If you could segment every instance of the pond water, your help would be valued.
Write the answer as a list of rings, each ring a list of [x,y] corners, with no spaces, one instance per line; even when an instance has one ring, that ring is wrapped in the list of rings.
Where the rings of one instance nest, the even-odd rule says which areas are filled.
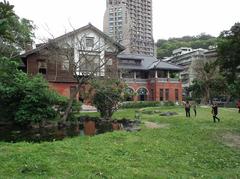
[[[115,123],[108,121],[98,121],[94,122],[90,120],[91,121],[84,121],[76,123],[71,123],[65,126],[66,127],[59,128],[58,126],[54,125],[42,128],[25,128],[14,125],[0,125],[0,141],[11,142],[15,143],[16,142],[24,141],[31,142],[35,142],[52,141],[61,140],[67,137],[71,137],[82,136],[86,135],[91,136],[101,134],[108,132],[111,132],[115,130],[119,130],[136,131],[140,130],[140,122],[138,121],[126,121],[126,120]]]

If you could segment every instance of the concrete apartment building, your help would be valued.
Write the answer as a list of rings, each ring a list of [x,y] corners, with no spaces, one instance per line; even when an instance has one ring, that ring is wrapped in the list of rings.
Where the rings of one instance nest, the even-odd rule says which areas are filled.
[[[212,60],[216,60],[217,56],[216,50],[214,49],[204,49],[198,48],[200,49],[194,49],[186,47],[181,47],[181,48],[174,50],[173,53],[172,57],[166,59],[165,61],[178,65],[183,67],[184,70],[180,73],[180,77],[182,81],[183,89],[183,90],[186,95],[187,91],[187,90],[192,83],[192,82],[195,77],[195,72],[194,68],[195,62],[197,62],[199,60],[206,60],[210,61]]]
[[[152,32],[152,0],[106,0],[106,6],[107,4],[106,11],[104,17],[104,32],[111,37],[116,41],[119,42],[126,48],[125,53],[138,54],[150,55],[154,56],[154,42]]]

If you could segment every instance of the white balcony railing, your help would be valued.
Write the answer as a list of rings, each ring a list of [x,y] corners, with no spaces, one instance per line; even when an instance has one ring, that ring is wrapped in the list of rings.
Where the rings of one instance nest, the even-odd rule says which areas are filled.
[[[138,79],[130,78],[123,78],[123,80],[127,83],[147,83],[148,79],[142,79],[136,78]]]
[[[151,83],[155,83],[157,80],[157,82],[166,83],[168,82],[173,83],[178,83],[181,81],[177,78],[159,78],[155,79],[157,78],[147,79],[142,79],[136,78],[138,79],[130,78],[123,78],[123,80],[127,83],[147,83],[149,80]]]

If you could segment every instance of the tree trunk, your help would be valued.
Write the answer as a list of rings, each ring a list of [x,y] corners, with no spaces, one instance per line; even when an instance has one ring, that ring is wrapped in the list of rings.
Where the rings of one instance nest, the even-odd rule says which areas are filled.
[[[205,99],[205,103],[208,104],[209,104],[210,96],[210,91],[208,86],[206,84],[205,89],[205,94],[206,92]]]
[[[78,84],[76,89],[74,93],[73,94],[72,96],[71,94],[69,101],[68,100],[68,105],[61,120],[61,123],[64,124],[65,124],[69,115],[71,111],[73,102],[77,95],[80,89],[80,86],[82,85]]]

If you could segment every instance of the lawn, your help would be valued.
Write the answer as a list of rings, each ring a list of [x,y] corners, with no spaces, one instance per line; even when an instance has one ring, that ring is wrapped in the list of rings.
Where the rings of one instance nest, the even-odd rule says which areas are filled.
[[[152,115],[142,114],[142,121],[150,121],[159,124],[166,124],[164,128],[153,129],[147,128],[142,124],[142,131],[130,133],[122,131],[120,132],[107,133],[92,137],[76,137],[50,143],[46,142],[38,144],[28,143],[23,142],[14,144],[0,142],[0,178],[105,178],[208,178],[240,178],[240,154],[239,141],[240,131],[240,116],[235,109],[220,109],[221,123],[213,123],[210,112],[210,108],[198,108],[198,117],[185,118],[183,109],[179,107],[160,107],[158,108],[144,108],[148,110],[173,111],[179,114],[171,117],[161,117],[157,114]],[[121,110],[114,115],[115,118],[134,118],[135,109]],[[90,114],[96,116],[97,114]]]

